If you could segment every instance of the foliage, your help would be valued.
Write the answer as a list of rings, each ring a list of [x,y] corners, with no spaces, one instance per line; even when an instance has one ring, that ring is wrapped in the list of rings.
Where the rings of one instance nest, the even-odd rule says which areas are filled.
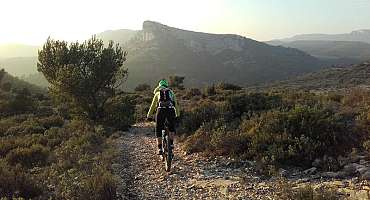
[[[37,166],[45,166],[47,163],[50,152],[48,149],[41,145],[37,144],[38,145],[33,145],[30,147],[22,147],[14,149],[9,152],[6,157],[6,161],[13,166],[17,164],[20,164],[25,167],[30,168]]]
[[[287,200],[337,200],[338,196],[336,190],[325,186],[314,188],[310,185],[306,185],[302,187],[295,187],[291,184],[284,180],[281,180],[278,185],[278,194],[280,198],[278,199]]]
[[[140,84],[136,86],[134,90],[137,92],[150,91],[151,90],[151,86],[147,84],[143,83],[145,84]]]
[[[169,79],[169,86],[172,88],[176,88],[181,90],[185,88],[183,84],[184,84],[184,81],[185,77],[181,76],[170,76]]]
[[[131,96],[127,95],[119,95],[121,96],[117,96],[108,102],[107,103],[106,110],[104,118],[104,124],[113,127],[117,128],[121,130],[127,130],[131,124],[135,121],[135,115],[134,117],[135,109],[135,102]]]
[[[16,195],[27,199],[34,198],[39,196],[43,193],[42,188],[42,184],[38,181],[33,178],[18,165],[12,165],[7,164],[4,160],[0,159],[0,197],[6,197],[10,199]]]
[[[335,156],[343,154],[349,151],[358,144],[357,137],[353,131],[354,129],[353,123],[354,117],[339,113],[336,113],[329,109],[323,108],[313,108],[305,106],[299,106],[287,112],[275,111],[271,111],[258,117],[247,120],[242,124],[241,128],[246,134],[250,141],[248,150],[248,155],[268,163],[284,163],[295,164],[297,163],[309,165],[314,159],[324,155]]]
[[[220,90],[232,90],[235,91],[244,89],[240,86],[234,84],[222,82],[218,84],[214,87],[217,89]]]
[[[117,89],[122,83],[127,75],[127,69],[122,68],[123,63],[126,59],[126,54],[119,45],[114,45],[111,41],[106,48],[102,41],[94,37],[89,40],[81,44],[77,42],[69,44],[64,41],[53,40],[49,38],[42,48],[39,52],[38,63],[37,65],[38,71],[42,72],[46,79],[51,84],[50,89],[53,95],[62,97],[73,105],[82,110],[85,116],[97,122],[102,119],[107,101],[115,95]]]

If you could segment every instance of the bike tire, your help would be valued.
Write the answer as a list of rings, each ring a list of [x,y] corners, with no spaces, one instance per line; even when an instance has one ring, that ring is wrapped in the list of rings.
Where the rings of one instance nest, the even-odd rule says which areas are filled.
[[[167,137],[166,140],[166,150],[167,148],[166,152],[165,167],[166,171],[169,172],[171,171],[172,157],[172,148],[171,150],[170,145],[168,135],[165,137]]]

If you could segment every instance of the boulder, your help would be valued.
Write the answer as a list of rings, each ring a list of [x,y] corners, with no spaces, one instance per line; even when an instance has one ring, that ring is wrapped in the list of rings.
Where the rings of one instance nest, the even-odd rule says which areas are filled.
[[[313,167],[304,171],[303,172],[304,174],[311,175],[316,173],[317,169],[316,167]]]

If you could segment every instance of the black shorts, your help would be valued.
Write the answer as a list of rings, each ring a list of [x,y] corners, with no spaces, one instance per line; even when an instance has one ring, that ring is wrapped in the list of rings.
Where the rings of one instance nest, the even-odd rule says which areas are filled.
[[[165,126],[165,122],[170,132],[175,132],[175,117],[176,119],[175,109],[173,108],[159,108],[157,109],[156,118],[156,135],[157,137],[161,137],[162,135],[162,130],[164,130]]]

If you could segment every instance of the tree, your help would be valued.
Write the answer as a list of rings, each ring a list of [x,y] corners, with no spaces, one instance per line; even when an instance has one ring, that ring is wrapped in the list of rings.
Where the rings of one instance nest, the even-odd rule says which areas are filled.
[[[103,118],[105,106],[107,101],[115,96],[118,87],[122,85],[127,75],[127,69],[122,67],[127,55],[118,44],[114,45],[112,41],[105,47],[103,41],[94,37],[82,43],[76,42],[68,44],[66,41],[55,40],[48,38],[42,49],[38,53],[38,61],[37,68],[51,85],[49,88],[53,95],[61,99],[68,101],[68,104],[73,105],[79,110],[83,111],[82,115],[94,121],[99,121]]]
[[[15,96],[9,102],[9,109],[11,113],[16,114],[20,114],[22,113],[34,111],[36,107],[35,102],[31,95],[32,95],[28,88],[24,88],[20,90],[14,90]]]
[[[4,77],[6,73],[4,69],[1,69],[0,72],[0,85],[2,81],[2,80]]]
[[[175,88],[182,89],[180,90],[184,89],[184,85],[183,84],[185,77],[181,76],[170,76],[169,79],[169,83],[170,87]]]
[[[0,88],[6,92],[10,92],[12,88],[12,84],[10,82],[7,82],[3,83],[0,87]]]

